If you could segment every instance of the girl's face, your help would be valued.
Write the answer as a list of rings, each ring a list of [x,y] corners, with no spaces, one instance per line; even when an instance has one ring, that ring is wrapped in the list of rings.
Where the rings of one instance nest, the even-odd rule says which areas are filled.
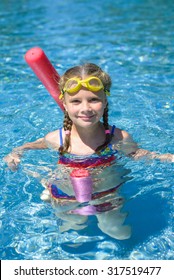
[[[104,90],[99,90],[101,91],[95,92],[89,91],[86,87],[82,87],[77,93],[71,94],[65,93],[63,102],[65,109],[68,113],[70,118],[72,121],[74,125],[85,128],[90,127],[99,122],[102,116],[103,116],[104,110],[107,104],[106,94],[105,94]]]

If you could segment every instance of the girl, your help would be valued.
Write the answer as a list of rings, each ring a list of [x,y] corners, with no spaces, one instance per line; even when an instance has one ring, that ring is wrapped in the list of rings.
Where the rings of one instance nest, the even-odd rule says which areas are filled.
[[[13,149],[11,153],[7,155],[4,159],[8,165],[13,170],[15,170],[20,162],[20,159],[24,151],[32,149],[43,149],[50,148],[58,150],[60,154],[60,156],[67,153],[72,154],[89,156],[95,153],[99,153],[105,149],[112,146],[113,151],[117,150],[125,155],[133,157],[135,159],[145,156],[152,158],[156,158],[161,160],[174,161],[174,155],[170,154],[159,154],[142,149],[134,142],[129,134],[125,131],[108,124],[108,107],[107,96],[110,95],[111,80],[108,74],[104,72],[101,68],[94,64],[90,63],[84,65],[71,68],[61,77],[59,86],[62,92],[61,96],[65,110],[64,113],[64,122],[63,129],[54,131],[49,133],[43,138],[38,139],[34,142],[27,143],[19,147]],[[103,116],[103,122],[99,121]]]
[[[130,172],[120,165],[115,170],[112,164],[118,156],[122,154],[137,159],[141,157],[156,158],[161,160],[174,161],[174,155],[170,154],[164,154],[162,155],[139,148],[127,132],[109,124],[108,121],[108,105],[107,98],[110,94],[111,80],[108,74],[95,64],[90,63],[81,66],[77,66],[70,69],[61,77],[59,85],[61,92],[61,96],[65,110],[63,128],[57,130],[49,133],[45,137],[13,149],[11,153],[4,158],[9,167],[15,171],[21,159],[23,152],[32,149],[45,149],[49,148],[59,150],[59,166],[61,170],[59,177],[54,174],[47,185],[41,197],[44,200],[49,200],[51,194],[53,205],[56,205],[57,216],[67,222],[61,226],[60,231],[64,231],[70,229],[81,229],[85,227],[86,215],[97,215],[98,225],[101,230],[110,236],[117,239],[126,239],[130,237],[130,227],[123,224],[127,214],[119,212],[123,205],[123,198],[119,196],[117,191],[118,187],[126,181],[126,176]],[[93,190],[92,199],[87,206],[79,208],[79,204],[75,199],[70,180],[65,175],[69,175],[73,168],[88,169],[93,181]],[[103,117],[103,122],[100,121]]]

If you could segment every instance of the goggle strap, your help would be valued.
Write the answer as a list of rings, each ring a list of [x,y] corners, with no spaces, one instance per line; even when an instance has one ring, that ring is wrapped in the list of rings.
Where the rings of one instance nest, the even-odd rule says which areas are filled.
[[[105,94],[108,96],[110,96],[110,91],[106,90],[104,90]]]
[[[61,89],[61,94],[59,95],[59,99],[62,99],[64,95],[65,92],[62,90]]]

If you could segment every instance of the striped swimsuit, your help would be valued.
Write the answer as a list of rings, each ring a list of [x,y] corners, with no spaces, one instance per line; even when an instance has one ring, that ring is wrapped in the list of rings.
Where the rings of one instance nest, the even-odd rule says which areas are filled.
[[[113,150],[112,148],[112,144],[109,144],[107,148],[100,152],[100,155],[95,154],[88,156],[79,156],[68,153],[64,153],[63,155],[59,155],[58,165],[59,164],[61,164],[67,166],[65,167],[78,168],[93,168],[101,166],[108,166],[112,164],[116,159],[116,155],[118,152],[117,150]],[[58,199],[62,199],[75,200],[75,196],[69,196],[69,195],[65,193],[55,185],[51,183],[48,187],[50,191],[53,198]],[[99,193],[95,193],[92,195],[92,199],[95,199],[115,191],[121,184],[120,185],[108,190]],[[60,143],[61,147],[63,145],[62,128],[59,131]],[[114,135],[115,126],[112,126],[111,135]]]

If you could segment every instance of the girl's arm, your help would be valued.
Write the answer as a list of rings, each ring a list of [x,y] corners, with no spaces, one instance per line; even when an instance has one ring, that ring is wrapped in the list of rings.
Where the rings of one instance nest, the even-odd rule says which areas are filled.
[[[3,160],[5,161],[10,169],[14,171],[16,170],[18,165],[19,165],[21,158],[24,152],[28,150],[31,150],[36,149],[34,150],[41,149],[48,149],[46,148],[57,149],[58,151],[59,145],[58,130],[57,130],[47,134],[45,137],[37,139],[36,141],[32,142],[25,143],[24,145],[15,148],[6,156],[5,156]]]
[[[150,152],[150,151],[139,148],[137,148],[137,150],[133,153],[132,153],[129,155],[135,159],[138,159],[142,157],[146,157],[150,159],[158,159],[162,161],[165,161],[174,162],[174,155],[169,153],[165,154],[159,154],[156,152]]]
[[[158,159],[162,161],[165,161],[174,162],[174,155],[169,153],[165,154],[160,154],[156,152],[152,152],[138,147],[138,145],[126,131],[117,130],[117,138],[118,144],[116,144],[116,148],[118,145],[118,147],[120,151],[121,152],[127,156],[131,157],[136,160],[137,159],[141,159],[139,158],[145,157],[149,159]]]
[[[131,136],[128,136],[128,141],[131,141],[133,149],[128,156],[130,156],[136,160],[137,159],[141,159],[139,158],[146,157],[148,159],[158,159],[162,161],[174,162],[174,155],[169,153],[165,154],[160,154],[157,152],[146,150],[138,147],[137,143],[136,143],[133,141]]]
[[[20,162],[22,156],[24,152],[24,151],[28,150],[37,149],[47,149],[48,147],[46,143],[44,138],[41,138],[33,142],[29,142],[24,144],[24,145],[14,148],[8,155],[3,158],[3,159],[7,164],[10,169],[14,171],[16,170],[18,165]]]

